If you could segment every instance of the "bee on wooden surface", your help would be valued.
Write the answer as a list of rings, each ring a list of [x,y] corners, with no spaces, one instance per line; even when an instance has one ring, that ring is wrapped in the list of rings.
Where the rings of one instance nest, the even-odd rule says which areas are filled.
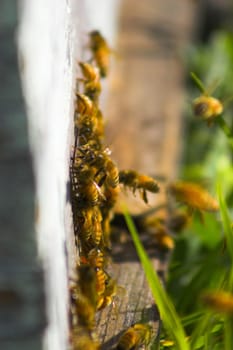
[[[213,120],[215,118],[223,113],[223,106],[222,102],[218,99],[214,97],[210,96],[211,92],[210,90],[208,93],[208,89],[206,89],[199,78],[193,73],[191,73],[191,76],[196,85],[202,94],[193,101],[193,110],[195,115],[207,121],[209,125]],[[215,89],[211,89],[212,91]]]
[[[107,259],[105,255],[99,248],[95,247],[89,251],[87,261],[92,267],[101,269],[106,265],[107,261]]]
[[[100,350],[100,344],[95,340],[93,340],[91,336],[84,327],[78,327],[78,329],[76,329],[72,330],[71,339],[72,349],[75,350]]]
[[[96,109],[94,105],[92,100],[87,96],[84,94],[76,93],[76,98],[77,98],[75,110],[77,113],[78,114],[83,115],[87,115],[91,116],[95,114],[95,111]]]
[[[98,295],[102,295],[104,293],[106,286],[106,284],[109,278],[109,276],[105,270],[101,268],[96,268],[96,291]]]
[[[96,308],[97,299],[96,288],[96,273],[94,268],[88,265],[82,265],[77,267],[78,280],[79,284],[79,288],[81,292],[84,296],[88,298],[89,302],[93,305],[94,308]]]
[[[76,270],[77,280],[75,284],[70,286],[71,307],[72,325],[74,327],[78,325],[84,327],[86,330],[91,331],[95,328],[95,315],[97,303],[96,282],[96,278],[95,269],[87,265],[77,265]]]
[[[76,189],[77,189],[77,192],[75,198],[77,200],[81,207],[85,207],[94,206],[98,204],[99,202],[103,197],[102,191],[95,181],[88,181],[90,182],[83,183],[78,185]]]
[[[117,290],[118,289],[117,286],[116,281],[108,275],[107,274],[107,278],[105,282],[105,288],[103,293],[99,296],[97,304],[97,310],[100,310],[112,304],[115,296],[116,296]]]
[[[147,347],[151,341],[151,329],[150,325],[137,323],[127,329],[122,335],[116,348],[116,350],[136,350],[143,345]]]
[[[78,79],[78,80],[83,82],[84,90],[84,94],[90,98],[93,102],[98,103],[98,99],[101,91],[101,87],[99,74],[98,69],[89,63],[84,62],[80,62],[79,65],[82,71],[84,78],[82,79]]]
[[[101,78],[102,77],[106,77],[108,73],[109,69],[110,61],[110,55],[112,52],[105,39],[100,33],[99,31],[95,30],[91,32],[90,31],[89,37],[90,35],[90,47],[92,51],[94,57],[93,57],[100,71]]]
[[[99,183],[100,187],[104,182],[107,186],[114,188],[118,186],[119,182],[119,174],[118,169],[116,165],[112,160],[109,155],[110,155],[110,151],[107,147],[105,150],[101,151],[95,150],[91,148],[88,149],[90,150],[86,152],[83,157],[83,160],[91,166],[96,168],[97,169],[96,176],[102,174],[101,179]]]
[[[85,80],[90,82],[93,81],[99,81],[100,79],[99,73],[98,69],[91,64],[87,62],[79,62],[79,65],[81,69],[83,75],[85,79],[81,79],[82,81]]]
[[[214,212],[219,210],[219,206],[217,201],[203,188],[195,183],[182,181],[178,181],[169,184],[168,189],[169,193],[179,202],[188,206],[191,211],[196,210],[200,212],[205,211],[210,212]]]
[[[136,190],[139,190],[141,194],[142,198],[145,203],[148,203],[147,193],[146,192],[148,191],[154,193],[160,192],[159,191],[159,186],[156,180],[151,177],[141,174],[140,174],[133,170],[124,170],[119,172],[119,182],[123,184],[126,187],[128,187],[132,189],[132,190],[134,194]]]
[[[215,292],[210,292],[206,293],[201,297],[203,304],[210,308],[214,311],[221,313],[233,315],[233,294],[228,292],[222,291],[217,291]]]
[[[89,331],[93,330],[95,326],[95,315],[96,309],[85,295],[81,294],[77,294],[79,295],[74,295],[70,298],[72,298],[71,305],[71,313],[73,313],[77,319],[77,324],[84,327]],[[75,322],[74,326],[75,324],[76,326],[76,320]]]
[[[90,252],[95,248],[98,252],[98,248],[103,238],[102,225],[102,215],[99,206],[93,206],[95,207],[84,209],[80,209],[76,217],[77,219],[74,225],[75,229],[75,234],[79,242],[80,248],[80,254],[82,258],[82,262],[88,264],[93,267],[94,257],[92,257],[92,263],[90,263],[88,257]],[[99,259],[102,258],[100,254]]]
[[[86,164],[82,164],[82,161],[80,157],[76,157],[74,162],[71,173],[72,177],[72,183],[73,199],[78,203],[80,207],[88,207],[97,205],[100,202],[105,200],[104,194],[100,187],[95,180],[95,169]]]

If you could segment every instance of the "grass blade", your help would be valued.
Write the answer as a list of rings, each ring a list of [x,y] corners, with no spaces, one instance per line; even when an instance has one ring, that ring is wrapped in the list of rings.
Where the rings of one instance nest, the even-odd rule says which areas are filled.
[[[145,251],[140,241],[139,237],[133,222],[125,207],[124,206],[123,211],[126,223],[130,232],[138,254],[142,265],[145,272],[146,277],[159,310],[164,326],[176,343],[177,349],[182,350],[190,350],[189,344],[186,339],[185,332],[183,328],[179,317],[176,312],[173,304],[167,295],[163,287],[162,286],[158,276]]]
[[[202,82],[197,76],[194,72],[190,72],[190,75],[195,84],[200,91],[201,93],[205,93],[205,88]]]

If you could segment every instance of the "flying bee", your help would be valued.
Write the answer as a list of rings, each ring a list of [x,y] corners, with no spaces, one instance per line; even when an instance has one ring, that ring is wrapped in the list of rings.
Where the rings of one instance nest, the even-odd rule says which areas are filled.
[[[116,350],[136,350],[143,345],[148,346],[151,341],[151,327],[147,324],[143,324],[137,323],[127,329],[122,335],[116,348]]]
[[[101,78],[102,77],[106,77],[108,73],[109,69],[110,61],[110,55],[112,52],[105,39],[100,33],[99,31],[95,30],[89,33],[90,40],[90,47],[92,51],[94,58],[95,61],[100,71]]]
[[[203,303],[214,311],[226,314],[228,314],[232,315],[233,313],[233,294],[228,292],[222,291],[216,291],[214,292],[210,292],[203,294],[201,298]]]
[[[156,180],[151,177],[141,174],[140,174],[133,170],[124,170],[119,172],[119,182],[123,184],[126,187],[128,187],[132,189],[132,190],[134,194],[136,190],[139,190],[141,194],[142,198],[145,203],[148,203],[148,200],[146,191],[152,192],[153,193],[157,193],[159,190],[159,186]]]
[[[216,98],[209,96],[207,96],[203,95],[193,100],[193,107],[194,113],[195,115],[201,117],[206,120],[214,119],[216,117],[222,114],[223,110],[223,106],[221,102]]]
[[[210,212],[214,212],[219,210],[219,206],[217,201],[203,188],[197,184],[190,182],[179,181],[168,184],[168,192],[179,202],[188,206],[191,211],[196,210],[200,212],[205,211]]]
[[[202,94],[193,101],[193,110],[195,115],[207,121],[207,122],[210,126],[211,123],[215,118],[223,113],[223,103],[218,99],[214,97],[210,96],[211,92],[215,90],[216,86],[216,82],[214,85],[214,90],[212,87],[209,92],[208,90],[210,89],[206,89],[200,79],[193,73],[191,73],[191,76],[194,82]]]

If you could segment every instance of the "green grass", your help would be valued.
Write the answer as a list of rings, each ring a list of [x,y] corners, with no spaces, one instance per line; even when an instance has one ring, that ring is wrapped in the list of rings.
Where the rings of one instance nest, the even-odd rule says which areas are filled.
[[[142,265],[149,285],[160,313],[166,336],[164,337],[174,340],[174,345],[169,349],[180,350],[197,350],[222,349],[229,350],[233,341],[233,317],[226,315],[221,315],[211,310],[205,309],[199,300],[201,295],[206,289],[217,290],[223,289],[229,291],[233,291],[233,234],[230,216],[219,184],[218,187],[218,196],[220,205],[221,221],[224,231],[224,237],[226,248],[222,244],[218,244],[206,251],[207,256],[199,262],[196,259],[192,267],[196,271],[181,295],[182,303],[189,305],[189,303],[194,304],[194,309],[190,313],[188,308],[183,308],[178,304],[178,310],[185,312],[185,316],[181,317],[176,310],[175,304],[164,288],[152,264],[141,243],[133,221],[126,208],[124,206],[123,210],[126,222]],[[190,271],[185,271],[181,264],[181,272],[186,278]],[[180,269],[178,264],[175,269]],[[177,281],[179,276],[174,276]],[[197,249],[195,253],[200,255]]]
[[[163,324],[168,333],[175,342],[177,347],[176,348],[180,350],[190,350],[189,344],[188,344],[186,339],[186,335],[179,316],[177,314],[174,306],[172,302],[165,291],[157,274],[141,243],[133,221],[125,208],[123,210],[126,222],[136,248],[139,257],[145,272],[146,277],[154,298],[159,310]]]

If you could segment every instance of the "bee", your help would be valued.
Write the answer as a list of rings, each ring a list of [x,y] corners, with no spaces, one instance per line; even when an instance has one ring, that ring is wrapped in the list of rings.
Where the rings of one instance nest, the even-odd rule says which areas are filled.
[[[73,327],[77,324],[83,327],[89,331],[93,330],[95,326],[95,315],[97,302],[96,283],[96,276],[94,268],[87,265],[76,265],[76,273],[78,281],[76,281],[76,284],[70,287],[71,305],[71,311]]]
[[[153,216],[153,217],[146,218],[148,217],[143,218],[139,221],[140,229],[151,234],[151,235],[156,241],[156,243],[161,250],[165,250],[165,251],[174,249],[174,240],[169,231],[164,220],[159,217]]]
[[[105,197],[99,185],[94,180],[95,173],[94,169],[87,165],[80,163],[83,161],[79,158],[76,158],[73,165],[72,170],[72,184],[73,200],[79,204],[79,207],[88,207],[97,205],[100,201],[104,201]]]
[[[77,318],[78,325],[85,327],[88,331],[92,331],[94,329],[95,325],[95,315],[96,309],[85,295],[81,294],[75,295],[73,294],[71,297],[71,311]]]
[[[119,174],[118,169],[116,165],[109,156],[110,155],[110,151],[107,147],[104,151],[95,150],[89,147],[89,151],[85,152],[83,156],[84,161],[90,165],[91,166],[96,168],[97,170],[95,177],[96,176],[103,174],[99,183],[99,187],[100,186],[104,183],[108,186],[114,188],[118,186],[119,182]]]
[[[98,81],[100,80],[99,73],[98,69],[91,64],[86,62],[79,62],[79,65],[81,69],[83,75],[85,79],[81,79],[84,80],[85,80],[89,82],[94,81]]]
[[[102,229],[102,215],[99,206],[93,206],[95,207],[79,210],[77,217],[77,221],[75,225],[75,233],[80,242],[80,247],[81,249],[80,254],[82,258],[82,262],[88,264],[93,267],[98,267],[93,265],[94,263],[94,258],[92,255],[92,263],[89,262],[89,254],[91,250],[96,249],[98,252],[98,247],[101,243],[103,234]],[[99,258],[101,258],[101,254]]]
[[[79,286],[79,291],[80,289],[81,294],[88,298],[88,300],[95,309],[96,307],[97,300],[96,287],[96,273],[94,268],[88,265],[80,265],[82,266],[77,266],[77,270]]]
[[[75,350],[100,350],[100,345],[97,341],[93,340],[89,333],[84,327],[80,327],[77,329],[73,329],[72,332],[71,337],[72,349]]]
[[[97,205],[99,203],[100,197],[103,198],[103,195],[100,188],[95,181],[87,181],[86,183],[82,183],[77,186],[76,188],[77,192],[75,196],[75,198],[82,207],[86,207],[93,206]]]
[[[197,116],[201,117],[206,120],[213,119],[218,116],[222,114],[223,110],[223,106],[221,102],[216,98],[209,96],[202,95],[193,100],[193,106],[194,114]]]
[[[201,298],[203,303],[214,311],[226,314],[228,314],[232,315],[233,313],[233,294],[228,292],[222,291],[215,291],[217,292],[213,292],[205,293]]]
[[[94,115],[95,113],[96,108],[95,107],[92,100],[87,96],[84,94],[76,93],[76,99],[77,97],[75,110],[77,114],[84,115]]]
[[[106,77],[108,73],[109,69],[110,61],[110,55],[112,51],[108,45],[105,39],[100,33],[99,31],[95,30],[89,33],[90,40],[90,47],[92,51],[94,58],[95,61],[100,71],[101,78],[102,77]]]
[[[103,294],[105,290],[107,281],[109,278],[109,276],[104,269],[100,268],[96,268],[96,291],[98,295],[99,296]]]
[[[135,350],[139,349],[139,347],[143,345],[148,346],[151,340],[151,327],[147,324],[143,324],[137,323],[127,329],[122,335],[116,348],[116,350]]]
[[[171,235],[167,232],[167,230],[165,226],[161,225],[156,231],[155,234],[155,238],[159,247],[163,250],[173,250],[174,248],[174,240]]]
[[[209,125],[215,118],[223,113],[223,106],[222,102],[218,99],[214,97],[210,96],[210,92],[207,91],[202,83],[198,77],[193,73],[191,73],[191,76],[193,80],[201,92],[202,94],[193,101],[193,110],[195,115],[207,121]]]
[[[117,291],[117,285],[115,280],[108,275],[108,277],[106,281],[105,282],[105,289],[103,293],[99,296],[97,306],[97,310],[100,310],[112,304]]]
[[[148,200],[146,191],[152,192],[153,193],[157,193],[159,190],[159,186],[156,180],[155,180],[151,177],[141,174],[140,174],[133,170],[124,170],[119,172],[119,182],[123,184],[126,187],[128,187],[132,189],[133,193],[135,193],[137,189],[138,190],[140,191],[142,198],[145,203],[148,203]]]
[[[168,189],[169,193],[179,202],[188,206],[191,211],[196,210],[200,211],[214,212],[219,210],[219,206],[217,201],[203,188],[197,184],[190,182],[178,181],[169,184]]]
[[[102,269],[105,266],[106,262],[106,258],[104,254],[99,248],[95,247],[89,251],[87,260],[91,267]]]
[[[99,73],[96,67],[95,67],[89,63],[80,62],[79,65],[82,71],[84,78],[85,79],[78,79],[84,82],[84,94],[90,98],[93,102],[98,103],[98,99],[101,91],[101,87]]]

